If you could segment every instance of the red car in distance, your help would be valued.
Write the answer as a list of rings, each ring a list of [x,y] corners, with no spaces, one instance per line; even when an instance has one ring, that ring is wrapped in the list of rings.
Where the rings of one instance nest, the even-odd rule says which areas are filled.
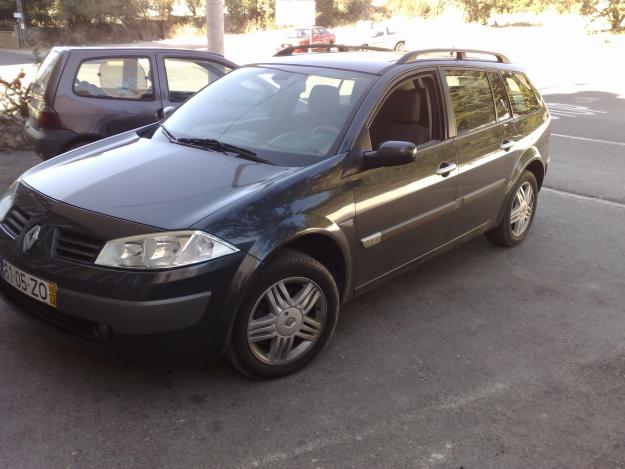
[[[311,40],[311,28],[297,28],[290,31],[278,50],[284,49],[284,48],[298,45],[319,44],[334,44],[336,40],[335,34],[323,27],[319,26],[312,26],[312,43]],[[304,52],[304,49],[295,51],[296,52]]]

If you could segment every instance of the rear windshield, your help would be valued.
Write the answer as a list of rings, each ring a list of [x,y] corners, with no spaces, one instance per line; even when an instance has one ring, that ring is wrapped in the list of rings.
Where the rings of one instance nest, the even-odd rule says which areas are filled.
[[[32,92],[35,97],[42,98],[44,94],[52,73],[61,56],[60,52],[52,49],[45,58],[39,67],[34,81],[32,87]]]

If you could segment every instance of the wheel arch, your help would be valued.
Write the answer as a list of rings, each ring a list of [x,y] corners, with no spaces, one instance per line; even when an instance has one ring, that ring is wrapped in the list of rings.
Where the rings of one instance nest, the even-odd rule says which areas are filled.
[[[339,303],[344,303],[351,295],[351,259],[348,248],[347,239],[336,225],[332,224],[337,229],[333,230],[321,228],[296,231],[291,235],[284,238],[282,242],[268,245],[259,239],[259,244],[266,247],[261,251],[252,249],[239,271],[228,295],[225,310],[235,312],[237,311],[255,276],[276,254],[285,249],[293,249],[304,253],[317,260],[328,269],[335,280],[339,293]],[[235,314],[223,314],[221,326],[225,333],[222,349],[222,355],[225,353],[231,339],[231,335]]]
[[[341,304],[348,299],[349,295],[351,282],[350,255],[347,241],[337,226],[337,230],[317,229],[304,230],[296,233],[285,239],[282,243],[278,244],[260,260],[264,263],[270,262],[272,257],[282,250],[291,249],[304,253],[324,265],[332,275],[337,285]]]
[[[507,194],[515,185],[518,179],[525,170],[528,170],[532,172],[536,178],[539,191],[542,186],[546,171],[542,156],[536,147],[532,146],[525,150],[518,160],[508,182],[508,185],[506,189]]]
[[[504,198],[496,220],[496,225],[500,223],[504,215],[509,197],[511,197],[511,192],[519,179],[525,170],[528,170],[532,172],[536,178],[539,191],[542,186],[546,172],[545,165],[540,153],[536,147],[530,147],[523,153],[517,162],[506,187],[506,193]]]

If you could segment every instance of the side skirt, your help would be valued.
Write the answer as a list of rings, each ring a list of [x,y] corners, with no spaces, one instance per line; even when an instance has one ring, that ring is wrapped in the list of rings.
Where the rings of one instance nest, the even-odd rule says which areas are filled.
[[[417,266],[472,239],[484,233],[494,225],[489,221],[450,241],[437,248],[414,259],[360,286],[356,287],[352,298],[366,292],[391,279],[396,277]]]

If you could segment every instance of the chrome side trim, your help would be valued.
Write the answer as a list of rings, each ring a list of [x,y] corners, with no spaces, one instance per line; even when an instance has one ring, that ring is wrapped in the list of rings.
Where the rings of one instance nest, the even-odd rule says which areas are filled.
[[[371,235],[362,239],[361,240],[362,245],[366,248],[372,247],[373,246],[381,242],[382,238],[382,232],[378,232]]]

